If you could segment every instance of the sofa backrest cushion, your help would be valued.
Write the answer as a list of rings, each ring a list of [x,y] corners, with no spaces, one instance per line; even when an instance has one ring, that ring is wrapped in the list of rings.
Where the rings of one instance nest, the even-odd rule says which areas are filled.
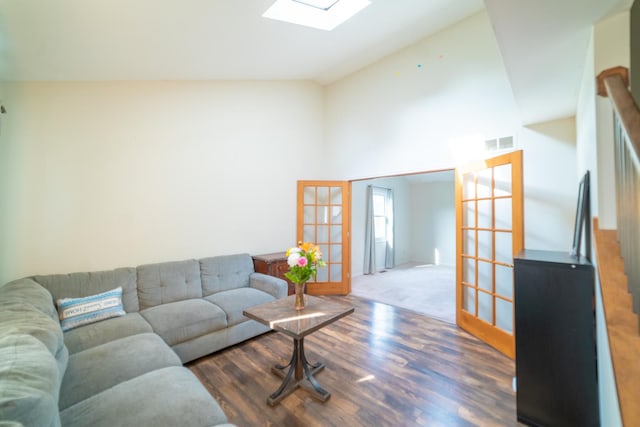
[[[42,343],[56,360],[61,376],[65,372],[68,360],[68,351],[65,345],[63,335],[51,295],[48,291],[29,279],[23,279],[3,285],[0,289],[0,338],[12,335],[30,335]]]
[[[0,286],[0,420],[10,420],[18,425],[59,426],[60,422],[58,411],[58,395],[62,380],[68,364],[69,354],[64,340],[51,294],[45,289],[30,279],[22,279]]]
[[[197,260],[187,260],[181,261],[142,265],[137,267],[137,278],[140,308],[144,309],[166,303],[202,297],[202,287],[200,275],[200,267]]]
[[[60,419],[58,407],[59,392],[62,376],[57,368],[55,360],[43,343],[31,335],[23,334],[0,335],[0,419],[10,425],[39,426],[60,426]]]
[[[120,286],[123,290],[123,294],[122,299],[125,312],[136,312],[140,310],[138,298],[138,293],[136,285],[136,269],[130,267],[106,271],[48,275],[40,276],[34,276],[33,279],[50,291],[55,301],[65,298],[77,298],[90,296],[109,291]]]
[[[202,277],[203,291],[204,296],[208,296],[215,293],[249,286],[249,277],[254,271],[253,260],[249,254],[235,254],[205,258],[200,260],[200,268]]]
[[[58,315],[51,293],[34,281],[30,279],[19,279],[6,284],[0,288],[0,310],[11,305],[28,305],[42,312],[57,321]]]
[[[0,337],[19,334],[30,335],[43,343],[53,357],[55,357],[64,349],[64,343],[63,334],[58,321],[55,321],[43,313],[29,306],[19,307],[3,307],[0,311]]]

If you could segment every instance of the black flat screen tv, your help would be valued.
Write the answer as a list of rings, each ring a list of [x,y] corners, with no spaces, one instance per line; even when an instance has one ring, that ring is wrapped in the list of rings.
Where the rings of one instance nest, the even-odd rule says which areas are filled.
[[[578,196],[575,220],[574,226],[573,241],[571,250],[571,254],[579,258],[584,255],[587,260],[591,261],[591,223],[590,194],[590,172],[586,171],[579,184]],[[584,246],[582,246],[582,237],[584,233]]]

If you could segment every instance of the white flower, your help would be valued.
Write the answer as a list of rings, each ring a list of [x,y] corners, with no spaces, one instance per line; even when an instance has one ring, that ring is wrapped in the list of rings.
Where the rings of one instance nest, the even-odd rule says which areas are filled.
[[[300,257],[300,252],[299,250],[297,251],[292,251],[287,260],[288,265],[291,267],[296,266]]]

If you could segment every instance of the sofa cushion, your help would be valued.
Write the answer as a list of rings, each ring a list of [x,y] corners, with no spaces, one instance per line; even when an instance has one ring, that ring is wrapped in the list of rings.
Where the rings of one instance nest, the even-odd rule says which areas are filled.
[[[276,299],[285,298],[288,294],[288,286],[286,280],[260,273],[254,273],[250,275],[249,287],[271,294]]]
[[[200,260],[200,268],[202,277],[203,295],[208,296],[217,292],[249,286],[249,275],[254,272],[254,266],[251,256],[247,254],[235,254],[205,258]]]
[[[118,287],[107,292],[80,298],[65,298],[57,300],[58,309],[60,321],[60,325],[63,331],[67,331],[74,328],[88,324],[94,323],[111,318],[125,315],[122,303],[122,288]]]
[[[199,381],[186,367],[168,367],[150,372],[121,383],[61,411],[60,415],[62,423],[65,427],[78,427],[83,426],[102,427],[125,426],[212,426],[224,423],[228,420],[219,405]]]
[[[64,333],[64,341],[71,354],[94,347],[101,344],[121,338],[142,333],[153,332],[150,324],[138,313],[129,313],[122,317],[113,318],[70,330]]]
[[[51,294],[41,286],[32,280],[28,279],[22,279],[5,284],[0,289],[0,336],[5,336],[19,334],[25,334],[30,335],[39,340],[45,345],[56,360],[61,377],[66,369],[68,358],[68,351],[64,343],[57,315]]]
[[[0,335],[0,425],[5,422],[20,426],[60,426],[60,421],[58,407],[58,394],[61,380],[61,376],[54,358],[42,342],[30,335],[22,334]]]
[[[52,356],[56,357],[63,350],[64,346],[63,334],[58,322],[52,319],[46,314],[30,305],[26,305],[22,307],[16,306],[4,307],[0,312],[0,336],[16,335],[23,334],[30,335],[42,342],[49,351]]]
[[[269,327],[255,321],[245,321],[237,324],[209,334],[203,335],[190,341],[174,345],[172,348],[179,356],[184,364],[197,359],[203,356],[213,353],[261,334],[270,331]]]
[[[170,366],[182,366],[179,358],[158,335],[151,333],[146,333],[123,338],[100,345],[74,354],[70,356],[68,367],[63,379],[60,393],[59,408],[63,409],[120,383],[154,370]]]
[[[149,322],[155,332],[161,336],[165,342],[172,346],[177,344],[217,330],[224,329],[227,325],[226,314],[221,308],[203,299],[192,299],[164,304],[146,309],[141,311],[141,315]]]
[[[123,304],[125,312],[134,312],[139,310],[138,295],[136,283],[136,272],[134,268],[121,268],[113,270],[107,271],[63,274],[34,276],[33,279],[50,291],[53,296],[54,300],[65,298],[75,298],[88,296],[108,291],[119,286],[123,288]]]
[[[20,306],[29,305],[37,309],[46,314],[54,320],[58,321],[58,313],[53,302],[53,298],[50,292],[34,281],[30,279],[20,279],[6,284],[0,288],[0,310],[11,305],[18,305]]]
[[[205,298],[223,309],[226,314],[228,326],[231,326],[249,319],[242,314],[243,310],[251,306],[257,305],[275,300],[273,296],[265,292],[252,288],[239,288],[216,293]]]
[[[200,268],[197,260],[189,260],[185,261],[169,262],[144,265],[137,267],[137,279],[140,305],[140,309],[144,309],[172,302],[202,297],[202,289],[200,275]]]

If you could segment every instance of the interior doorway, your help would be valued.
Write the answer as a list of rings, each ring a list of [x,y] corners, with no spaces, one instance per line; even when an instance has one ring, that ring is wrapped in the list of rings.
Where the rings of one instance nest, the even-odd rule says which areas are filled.
[[[453,169],[352,181],[352,270],[352,294],[362,297],[413,310],[455,324],[455,177]],[[385,267],[380,252],[383,252],[383,239],[379,240],[376,249],[376,273],[364,274],[367,191],[368,187],[393,190],[393,240],[394,265],[390,268]],[[382,233],[384,219],[378,219],[378,228]]]

